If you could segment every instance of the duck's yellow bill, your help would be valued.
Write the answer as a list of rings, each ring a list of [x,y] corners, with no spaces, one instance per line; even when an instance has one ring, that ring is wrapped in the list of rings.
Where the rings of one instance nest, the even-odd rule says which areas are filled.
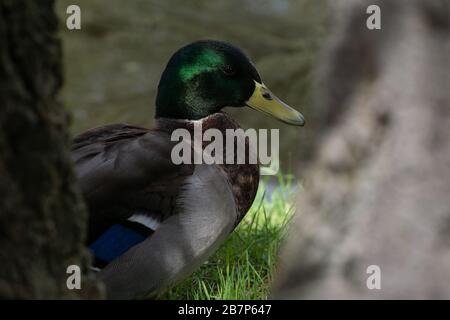
[[[303,115],[283,102],[272,93],[266,86],[255,81],[255,89],[251,97],[246,101],[246,105],[258,111],[265,113],[291,125],[304,126],[305,122]]]

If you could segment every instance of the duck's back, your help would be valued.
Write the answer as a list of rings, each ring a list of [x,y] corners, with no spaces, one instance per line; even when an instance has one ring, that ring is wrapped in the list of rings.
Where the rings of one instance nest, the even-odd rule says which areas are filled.
[[[174,213],[177,195],[183,182],[193,171],[193,165],[174,165],[170,157],[173,144],[168,133],[122,124],[114,124],[90,130],[76,137],[72,149],[72,158],[75,164],[78,185],[88,206],[90,213],[88,226],[88,244],[99,251],[97,254],[107,259],[97,259],[97,264],[101,267],[112,260],[136,242],[151,235],[160,223]],[[111,246],[112,238],[118,238],[124,239],[124,243],[111,252]],[[134,233],[127,232],[131,229]]]

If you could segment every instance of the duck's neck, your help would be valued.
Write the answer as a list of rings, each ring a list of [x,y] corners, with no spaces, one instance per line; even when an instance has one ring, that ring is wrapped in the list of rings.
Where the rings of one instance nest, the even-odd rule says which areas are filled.
[[[237,164],[237,152],[235,143],[234,160],[233,164],[217,164],[225,173],[232,187],[233,193],[240,218],[242,218],[251,206],[256,195],[259,182],[259,164],[250,164],[249,157],[249,145],[248,138],[245,139],[245,164]],[[191,137],[194,137],[195,124],[201,123],[202,134],[209,129],[218,129],[223,135],[223,158],[225,162],[227,152],[225,143],[226,139],[226,130],[231,129],[235,130],[241,128],[237,122],[228,114],[224,112],[219,112],[196,121],[164,118],[156,118],[156,129],[167,132],[170,134],[176,129],[185,128],[191,133]],[[211,142],[203,141],[203,149]]]

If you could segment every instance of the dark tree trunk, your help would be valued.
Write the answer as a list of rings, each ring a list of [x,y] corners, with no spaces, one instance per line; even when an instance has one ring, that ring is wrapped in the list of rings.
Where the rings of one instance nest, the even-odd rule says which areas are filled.
[[[82,290],[68,290],[66,268],[73,263],[86,270],[88,256],[84,247],[86,213],[74,185],[74,181],[68,149],[67,116],[57,98],[62,83],[61,58],[61,45],[57,35],[58,22],[53,10],[53,1],[0,0],[0,265],[0,298],[71,298],[93,296],[97,291],[86,275],[82,275]]]
[[[448,1],[353,1],[332,1],[334,18],[332,44],[325,61],[320,94],[325,98],[322,102],[329,115],[329,125],[306,179],[305,190],[297,203],[297,215],[282,256],[275,296],[285,298],[450,298],[450,93],[449,88],[450,26]],[[381,30],[370,31],[366,27],[366,7],[377,3],[381,8]],[[372,265],[380,267],[380,289],[368,288],[367,281],[374,271],[366,268]]]

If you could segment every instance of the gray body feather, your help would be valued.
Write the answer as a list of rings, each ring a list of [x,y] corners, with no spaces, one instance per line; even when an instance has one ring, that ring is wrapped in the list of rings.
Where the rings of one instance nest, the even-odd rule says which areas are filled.
[[[178,208],[179,213],[175,214],[164,221],[150,238],[137,245],[111,263],[99,273],[99,278],[105,283],[108,290],[109,298],[116,299],[126,299],[135,297],[136,293],[140,295],[154,295],[191,272],[208,258],[226,238],[233,229],[237,218],[236,208],[230,186],[225,176],[217,167],[209,165],[197,165],[193,175],[187,178],[186,184],[179,197]]]

